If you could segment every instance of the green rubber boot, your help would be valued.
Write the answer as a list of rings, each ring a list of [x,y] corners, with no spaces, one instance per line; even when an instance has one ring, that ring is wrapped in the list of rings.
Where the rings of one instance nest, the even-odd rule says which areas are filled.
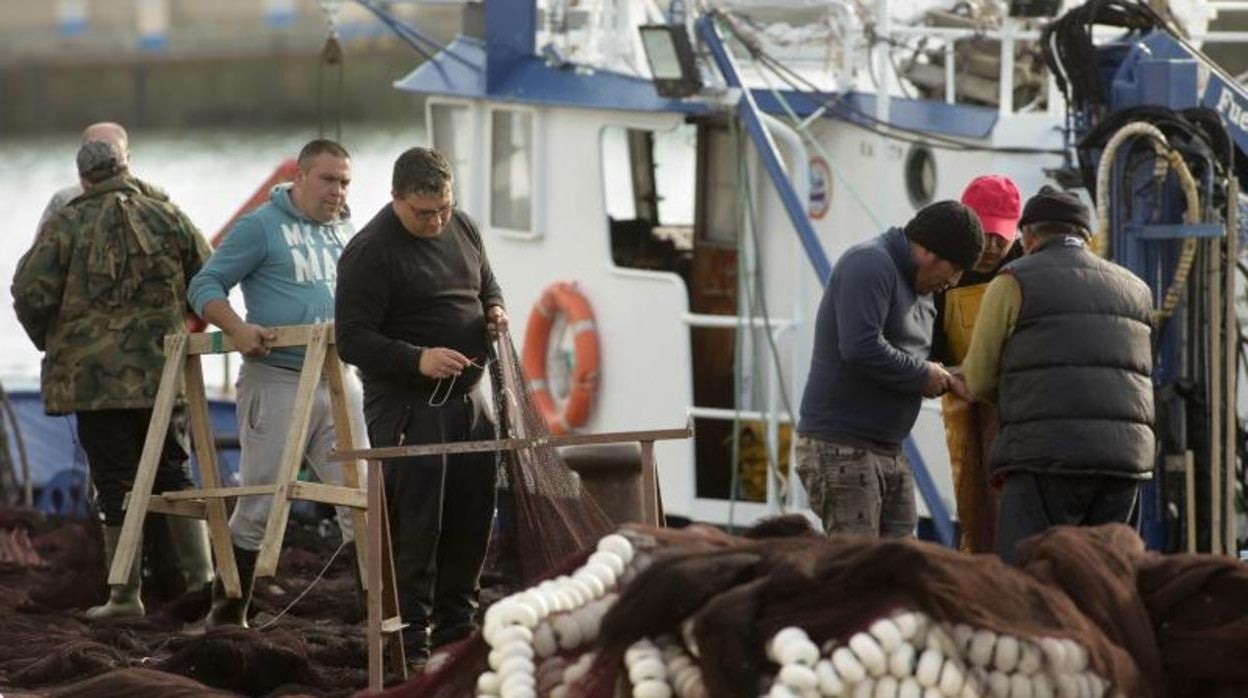
[[[199,519],[176,516],[166,516],[178,562],[178,567],[183,576],[187,593],[195,591],[214,580],[214,576],[206,522]]]
[[[90,608],[85,612],[86,617],[93,620],[123,618],[136,618],[144,616],[145,610],[140,597],[141,587],[141,547],[136,546],[135,556],[125,583],[111,586],[109,599],[106,604]],[[122,526],[104,526],[105,553],[110,567],[122,532]]]

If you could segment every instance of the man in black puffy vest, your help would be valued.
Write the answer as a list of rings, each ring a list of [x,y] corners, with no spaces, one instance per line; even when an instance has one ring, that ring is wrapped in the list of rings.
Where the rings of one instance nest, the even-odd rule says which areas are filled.
[[[1015,562],[1017,541],[1056,525],[1094,525],[1131,520],[1137,504],[1139,483],[1150,478],[1154,464],[1151,296],[1148,285],[1124,268],[1100,258],[1086,248],[1091,224],[1088,209],[1072,194],[1045,187],[1027,202],[1019,222],[1025,257],[1007,266],[986,290],[963,369],[969,390],[978,398],[998,403],[1001,429],[991,452],[990,471],[1001,492],[998,550],[1005,562]]]

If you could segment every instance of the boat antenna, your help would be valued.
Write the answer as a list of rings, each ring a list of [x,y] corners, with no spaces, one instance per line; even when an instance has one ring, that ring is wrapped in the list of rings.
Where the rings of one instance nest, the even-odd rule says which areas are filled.
[[[336,67],[337,76],[336,99],[334,109],[334,126],[335,140],[341,142],[342,109],[344,82],[345,55],[338,37],[339,15],[344,0],[316,0],[326,20],[327,28],[326,39],[320,53],[319,74],[319,110],[318,131],[321,138],[325,137],[326,132],[327,94],[326,88],[327,72]]]

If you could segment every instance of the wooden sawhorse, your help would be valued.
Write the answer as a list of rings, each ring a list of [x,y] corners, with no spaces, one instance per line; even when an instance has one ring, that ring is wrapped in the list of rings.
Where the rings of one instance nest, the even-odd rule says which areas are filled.
[[[351,450],[354,446],[351,411],[347,407],[342,365],[334,345],[332,324],[276,327],[277,339],[267,344],[268,348],[305,347],[305,357],[299,380],[290,428],[283,447],[278,479],[274,484],[237,487],[222,487],[204,387],[201,355],[236,351],[232,341],[222,332],[167,335],[164,344],[166,359],[132,491],[128,497],[121,536],[110,569],[109,584],[124,584],[137,551],[144,520],[148,511],[207,520],[211,545],[227,596],[237,598],[242,594],[223,500],[246,495],[272,495],[274,500],[255,567],[255,577],[275,575],[292,500],[307,500],[351,508],[354,527],[357,564],[366,569],[370,547],[366,539],[375,534],[369,526],[365,513],[369,506],[367,492],[360,487],[358,467],[343,467],[343,486],[297,481],[298,471],[303,460],[315,392],[323,376],[328,378],[338,450]],[[176,401],[184,383],[190,428],[202,480],[201,489],[152,493],[157,467]],[[361,576],[371,604],[374,599],[398,610],[394,584],[374,586],[365,574]],[[399,672],[406,676],[401,644],[395,635]],[[383,564],[389,564],[389,546],[372,547],[387,558]]]

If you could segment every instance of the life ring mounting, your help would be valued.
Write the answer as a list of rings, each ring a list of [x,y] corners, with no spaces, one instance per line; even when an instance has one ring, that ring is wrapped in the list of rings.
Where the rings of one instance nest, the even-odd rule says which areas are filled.
[[[601,353],[593,310],[588,301],[574,282],[558,282],[545,287],[533,308],[527,321],[522,357],[522,367],[534,402],[545,420],[550,433],[556,435],[570,433],[588,422],[599,386]],[[550,378],[548,358],[552,343],[560,338],[552,336],[560,319],[565,332],[572,334],[573,352],[566,398],[557,400]]]

